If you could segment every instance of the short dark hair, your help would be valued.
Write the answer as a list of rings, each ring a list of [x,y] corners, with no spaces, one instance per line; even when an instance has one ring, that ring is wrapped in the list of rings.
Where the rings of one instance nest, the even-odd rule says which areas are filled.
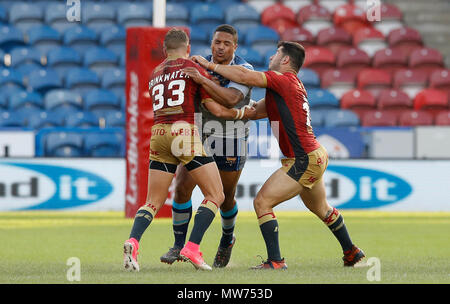
[[[168,50],[173,50],[189,44],[189,38],[185,31],[182,30],[177,28],[171,28],[166,34],[164,40],[164,47]]]
[[[222,24],[215,28],[214,34],[217,32],[223,32],[228,33],[232,35],[234,39],[234,41],[237,45],[238,39],[238,33],[236,29],[232,26],[228,24]]]
[[[297,72],[299,71],[303,64],[305,59],[305,51],[304,47],[300,44],[295,42],[287,41],[280,41],[278,44],[278,48],[282,47],[281,48],[282,53],[290,57],[291,65]]]

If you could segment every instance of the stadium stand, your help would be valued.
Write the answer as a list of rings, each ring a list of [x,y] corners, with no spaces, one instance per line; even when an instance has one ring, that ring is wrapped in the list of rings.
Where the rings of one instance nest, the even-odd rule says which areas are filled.
[[[367,21],[364,1],[330,0],[250,0],[246,1],[232,0],[223,1],[203,0],[190,1],[168,0],[166,14],[168,26],[189,26],[193,54],[210,55],[210,41],[213,28],[222,23],[233,24],[239,30],[239,45],[237,54],[253,64],[256,70],[266,70],[279,39],[297,41],[305,46],[307,54],[304,66],[298,75],[308,91],[313,126],[333,127],[340,126],[389,126],[450,125],[450,77],[447,36],[427,28],[420,16],[406,0],[392,1],[388,0],[381,2],[381,21],[372,23]],[[45,156],[123,156],[123,148],[95,141],[103,137],[81,133],[69,132],[70,128],[95,129],[125,128],[125,51],[126,27],[152,25],[153,9],[151,1],[113,1],[91,0],[82,1],[81,22],[68,22],[66,4],[56,0],[38,1],[26,1],[0,0],[0,127],[28,127],[38,131],[44,128],[55,128],[55,135],[51,132],[45,133]],[[264,97],[264,89],[253,88],[252,98],[258,100]],[[438,1],[434,10],[444,7],[445,3]],[[60,127],[69,128],[62,133]]]

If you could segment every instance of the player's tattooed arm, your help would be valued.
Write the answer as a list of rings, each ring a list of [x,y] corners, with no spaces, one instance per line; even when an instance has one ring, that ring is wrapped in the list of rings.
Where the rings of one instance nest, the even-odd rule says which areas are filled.
[[[217,117],[229,120],[248,119],[255,119],[256,113],[256,109],[251,106],[245,106],[239,109],[232,108],[232,109],[227,108],[216,102],[211,99],[206,100],[202,101],[207,110]]]
[[[239,90],[232,88],[226,88],[222,87],[212,80],[204,76],[195,68],[191,67],[186,67],[182,71],[197,83],[201,85],[211,97],[222,105],[227,107],[232,108],[244,98],[243,94]]]
[[[253,87],[260,87],[264,88],[267,87],[267,81],[265,76],[263,72],[253,71],[239,65],[224,65],[216,64],[207,60],[201,56],[196,55],[191,57],[191,61],[192,60],[196,62],[206,69],[211,70],[223,76],[231,81]]]

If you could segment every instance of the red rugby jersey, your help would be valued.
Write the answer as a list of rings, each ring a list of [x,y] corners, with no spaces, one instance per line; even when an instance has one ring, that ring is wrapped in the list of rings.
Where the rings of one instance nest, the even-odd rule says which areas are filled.
[[[320,147],[320,145],[316,139],[311,126],[309,105],[305,88],[295,74],[288,72],[283,74],[273,71],[264,72],[267,82],[267,86],[265,100],[267,113],[273,129],[278,122],[280,129],[274,130],[274,136],[278,134],[277,139],[283,155],[290,158],[302,156]]]
[[[157,67],[154,70],[149,83],[149,92],[152,100],[154,113],[154,123],[173,123],[177,121],[183,121],[194,124],[194,115],[198,110],[200,102],[210,97],[204,89],[180,70],[184,68],[189,67],[195,67],[204,76],[209,77],[208,73],[202,67],[190,60],[182,58],[172,59],[168,58]]]

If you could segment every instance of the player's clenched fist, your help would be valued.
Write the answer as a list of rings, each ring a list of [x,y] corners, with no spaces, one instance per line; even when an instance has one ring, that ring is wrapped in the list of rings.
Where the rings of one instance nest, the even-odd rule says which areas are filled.
[[[203,67],[207,69],[209,69],[208,66],[210,62],[203,57],[199,55],[195,55],[190,57],[191,60],[199,64]]]

